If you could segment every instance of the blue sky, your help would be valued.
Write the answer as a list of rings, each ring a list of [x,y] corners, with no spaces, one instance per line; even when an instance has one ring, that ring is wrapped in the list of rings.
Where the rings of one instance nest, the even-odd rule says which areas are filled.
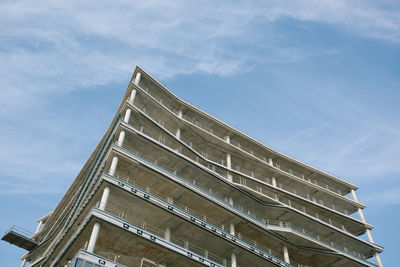
[[[120,102],[135,66],[140,65],[180,97],[277,150],[358,185],[358,198],[368,206],[365,212],[368,221],[376,227],[372,234],[376,242],[386,247],[381,259],[388,266],[396,266],[396,262],[400,203],[400,1],[305,1],[111,1],[55,1],[41,0],[37,1],[3,0],[0,4],[0,148],[0,209],[1,213],[0,232],[5,232],[13,223],[34,231],[36,225],[35,220],[53,209],[69,186],[106,130]],[[0,266],[18,266],[22,250],[0,241]]]

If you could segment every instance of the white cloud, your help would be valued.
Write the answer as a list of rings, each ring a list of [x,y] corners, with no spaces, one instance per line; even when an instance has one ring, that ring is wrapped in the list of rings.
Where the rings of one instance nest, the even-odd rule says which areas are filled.
[[[42,0],[36,1],[16,0],[0,2],[0,9],[2,30],[0,34],[0,118],[4,120],[18,120],[28,112],[40,109],[53,99],[69,92],[128,80],[135,64],[139,64],[158,77],[162,78],[199,72],[222,75],[230,75],[251,69],[258,62],[296,62],[325,53],[338,53],[335,49],[327,50],[291,48],[280,45],[287,37],[283,33],[274,31],[273,26],[286,18],[295,20],[330,24],[347,30],[364,37],[385,39],[394,42],[399,42],[400,17],[396,16],[399,8],[387,1],[385,6],[368,1],[196,1],[96,1],[54,1]],[[61,166],[52,156],[57,151],[55,147],[69,151],[69,146],[63,143],[64,134],[60,140],[49,139],[36,135],[16,143],[14,137],[21,138],[17,130],[0,132],[2,140],[2,167],[6,174],[22,178],[32,175],[32,179],[40,180],[41,175],[48,175],[58,170],[48,166],[56,166],[68,173],[77,168],[77,162],[69,161],[67,156],[59,158],[59,162],[68,162]],[[294,139],[316,137],[315,131],[310,129],[288,140],[292,146]],[[62,131],[67,131],[73,123],[67,122],[53,126],[48,118],[42,122]],[[261,22],[264,28],[255,35],[254,30]],[[252,52],[252,47],[265,51],[262,55]],[[346,160],[348,156],[342,155],[340,160]],[[38,134],[33,131],[26,130],[30,134]],[[14,158],[6,155],[21,155]],[[32,151],[27,151],[25,147],[31,147]],[[37,118],[29,117],[37,122]]]

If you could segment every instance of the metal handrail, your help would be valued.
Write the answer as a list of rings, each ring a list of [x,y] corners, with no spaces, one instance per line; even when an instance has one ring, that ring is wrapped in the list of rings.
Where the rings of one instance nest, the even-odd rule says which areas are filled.
[[[209,217],[185,205],[174,200],[170,202],[168,197],[151,188],[150,187],[139,182],[130,177],[117,174],[115,177],[135,187],[139,188],[148,193],[155,196],[159,199],[163,200],[173,207],[178,208],[190,215],[194,215],[198,220],[207,222],[224,232],[228,236],[232,236],[231,234],[223,230],[225,228],[223,224],[217,222]],[[237,231],[234,236],[244,241],[249,245],[258,248],[264,252],[265,254],[269,254],[274,257],[278,260],[284,263],[283,259],[283,255],[267,247],[244,235]],[[291,259],[292,265],[299,266],[305,266],[295,262]],[[105,174],[108,176],[113,177],[109,174]]]
[[[19,226],[15,225],[13,225],[13,226],[9,228],[6,232],[6,233],[13,232],[17,234],[21,235],[25,237],[28,237],[30,239],[31,236],[33,236],[33,232],[30,231]]]
[[[166,235],[166,231],[155,226],[150,224],[144,220],[140,219],[126,211],[126,206],[118,205],[114,203],[108,203],[105,209],[105,211],[114,215],[138,227],[159,237],[160,238],[164,239]],[[230,262],[223,258],[217,255],[190,242],[184,238],[176,235],[170,234],[170,242],[180,247],[184,248],[212,261],[224,266],[229,266]]]
[[[339,229],[349,233],[344,227],[343,225],[328,217],[318,214],[317,216],[315,212],[311,212],[303,205],[299,204],[295,201],[294,201],[282,196],[277,197],[277,194],[266,189],[261,187],[258,187],[263,191],[264,195],[266,193],[276,201],[280,202],[293,208],[301,212],[303,212],[325,223],[327,223]],[[178,152],[184,155],[210,169],[217,173],[225,178],[227,178],[228,173],[225,171],[220,169],[217,163],[214,162],[216,165],[211,164],[206,161],[195,158],[192,154],[188,153],[180,147]],[[140,130],[133,126],[136,130],[141,132],[147,136],[175,150],[177,150],[177,146],[164,137],[160,134],[156,134],[143,127],[140,128]],[[298,197],[302,198],[306,201],[311,201],[311,200],[295,192],[293,192],[286,187],[280,186],[278,188],[289,193],[294,194]],[[325,208],[333,210],[339,212],[344,215],[349,216],[348,214],[344,214],[339,211],[335,210],[328,206],[323,205]],[[243,175],[241,176],[247,177],[247,175],[241,171],[235,171]],[[253,179],[260,180],[255,177],[250,177]],[[266,182],[271,186],[272,186],[270,182]],[[321,205],[323,203],[315,203]],[[369,242],[365,240],[365,242],[371,243]]]
[[[267,223],[266,226],[271,226],[283,228],[287,230],[292,230],[298,234],[305,235],[310,238],[317,242],[321,242],[326,246],[339,250],[344,253],[351,256],[351,257],[355,257],[368,264],[374,265],[373,263],[369,262],[358,253],[354,254],[350,252],[344,248],[339,247],[332,241],[328,241],[322,240],[319,236],[314,234],[310,232],[305,231],[305,229],[296,226],[291,223],[279,224],[275,223],[271,224]],[[156,162],[147,159],[143,154],[136,150],[132,151],[114,144],[114,146],[123,150],[132,155],[141,159],[157,168],[174,176],[181,180],[191,183],[191,185],[196,187],[203,191],[207,194],[219,200],[229,204],[222,195],[215,195],[215,192],[210,191],[209,188],[202,187],[194,180],[190,180],[171,171],[161,166]],[[265,218],[259,217],[249,210],[245,214],[243,207],[235,205],[231,205],[236,208],[240,212],[246,216],[261,222],[265,225],[265,221],[270,222],[276,222],[273,220],[266,220]]]

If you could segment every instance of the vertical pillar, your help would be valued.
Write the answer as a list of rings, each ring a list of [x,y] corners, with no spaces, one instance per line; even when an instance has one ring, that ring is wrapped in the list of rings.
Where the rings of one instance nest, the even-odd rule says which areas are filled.
[[[233,200],[230,196],[228,200],[228,201],[230,205],[234,206],[233,205]]]
[[[235,236],[235,226],[232,222],[230,225],[229,231],[230,229],[230,234],[234,236]]]
[[[375,256],[377,262],[379,267],[383,267],[383,264],[378,253],[376,253]]]
[[[178,117],[181,118],[182,118],[183,113],[180,109],[178,112]]]
[[[231,256],[231,267],[237,267],[237,263],[236,256],[232,251]]]
[[[112,160],[111,166],[110,167],[109,174],[113,176],[115,173],[117,167],[118,161],[118,157],[116,156],[114,156]]]
[[[273,162],[272,158],[269,158],[269,163],[272,167],[273,166]]]
[[[226,160],[227,164],[227,168],[230,169],[231,169],[231,157],[230,153],[227,153],[227,159]]]
[[[165,233],[165,239],[168,241],[170,241],[171,233],[170,227],[167,227]]]
[[[105,210],[105,206],[106,207],[110,192],[110,188],[108,186],[104,188],[103,194],[100,202],[99,209],[101,210]]]
[[[272,185],[275,187],[277,187],[276,178],[274,177],[272,177]]]
[[[366,229],[366,233],[368,237],[368,240],[372,243],[374,243],[374,241],[372,237],[371,233],[369,229]]]
[[[176,133],[176,138],[179,139],[180,139],[181,133],[181,129],[179,128],[177,128]]]
[[[141,74],[142,73],[138,72],[135,77],[134,83],[136,84],[134,85],[139,85],[140,80],[141,76]]]
[[[40,220],[37,227],[35,231],[35,234],[41,229],[43,222]]]
[[[358,208],[358,212],[363,223],[366,223],[366,220],[364,216],[361,208]]]
[[[283,247],[284,259],[285,262],[290,264],[290,260],[288,251],[287,246],[284,245]]]
[[[230,143],[230,136],[226,136],[225,139],[227,143]]]
[[[21,267],[25,267],[26,261],[26,259],[23,259],[21,265]]]
[[[125,113],[124,120],[125,123],[128,123],[131,115],[131,109],[128,108]]]
[[[94,251],[98,236],[100,229],[100,223],[98,222],[96,222],[93,227],[89,242],[88,247],[88,249],[87,249],[89,253],[94,253]]]
[[[356,194],[354,189],[351,189],[352,196],[355,202],[359,202]]]
[[[129,98],[128,102],[133,105],[134,103],[134,102],[136,95],[137,91],[134,89],[133,89]]]
[[[125,131],[121,131],[119,135],[119,137],[117,143],[118,146],[122,147],[124,141],[125,135]]]

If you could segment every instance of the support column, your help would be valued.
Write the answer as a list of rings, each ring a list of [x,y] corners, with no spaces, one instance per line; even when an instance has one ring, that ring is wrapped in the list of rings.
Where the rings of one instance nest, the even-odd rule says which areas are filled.
[[[121,131],[119,135],[119,137],[117,143],[118,146],[122,147],[124,141],[125,135],[125,131]]]
[[[125,113],[124,120],[125,123],[128,123],[131,115],[131,109],[128,108]]]
[[[94,251],[98,236],[100,230],[100,226],[101,226],[99,222],[96,222],[93,227],[89,242],[87,251],[90,253],[94,253]]]
[[[23,258],[21,265],[21,267],[25,267],[26,261],[28,260],[24,259]]]
[[[226,136],[225,139],[227,143],[230,143],[230,136]]]
[[[111,166],[110,167],[109,174],[113,176],[115,173],[117,167],[118,161],[118,157],[116,156],[114,156],[112,160]]]
[[[110,192],[110,188],[108,186],[104,188],[103,194],[100,202],[99,209],[101,210],[105,210],[105,206],[106,207]]]
[[[372,243],[374,243],[374,241],[372,237],[371,233],[369,229],[366,229],[366,233],[368,237],[368,240]]]
[[[183,113],[180,109],[178,112],[178,117],[181,118],[182,118]]]
[[[37,227],[35,231],[35,234],[40,230],[43,224],[44,223],[40,220]]]
[[[356,194],[354,189],[351,189],[352,196],[354,201],[357,202],[359,202]]]
[[[234,253],[231,253],[231,267],[237,267],[237,263],[236,256]]]
[[[363,223],[366,223],[366,220],[364,216],[361,208],[358,208],[358,212]]]
[[[275,187],[277,187],[276,178],[274,177],[272,177],[272,185]]]
[[[228,201],[230,205],[234,206],[233,205],[233,200],[230,196],[228,200]]]
[[[272,158],[269,158],[269,163],[272,167],[273,166],[273,162]]]
[[[140,80],[141,76],[141,74],[142,73],[138,72],[135,77],[134,83],[136,84],[134,85],[139,85]]]
[[[177,128],[176,133],[176,138],[179,139],[180,139],[181,133],[181,129],[179,128]]]
[[[235,236],[235,225],[232,223],[231,222],[229,230],[231,235]]]
[[[290,264],[290,260],[288,251],[287,246],[283,246],[284,260],[285,262]]]
[[[128,102],[133,105],[134,103],[134,102],[136,95],[137,91],[134,89],[133,89],[129,98]]]
[[[227,159],[226,160],[227,164],[227,168],[230,169],[231,169],[231,157],[230,153],[227,153]]]
[[[228,181],[233,182],[233,178],[231,173],[229,172],[227,172],[227,177]]]
[[[377,262],[379,267],[383,267],[383,264],[380,257],[378,253],[376,253],[375,256]]]
[[[170,227],[167,227],[166,230],[165,235],[165,239],[168,241],[170,241],[171,236],[171,232]]]

